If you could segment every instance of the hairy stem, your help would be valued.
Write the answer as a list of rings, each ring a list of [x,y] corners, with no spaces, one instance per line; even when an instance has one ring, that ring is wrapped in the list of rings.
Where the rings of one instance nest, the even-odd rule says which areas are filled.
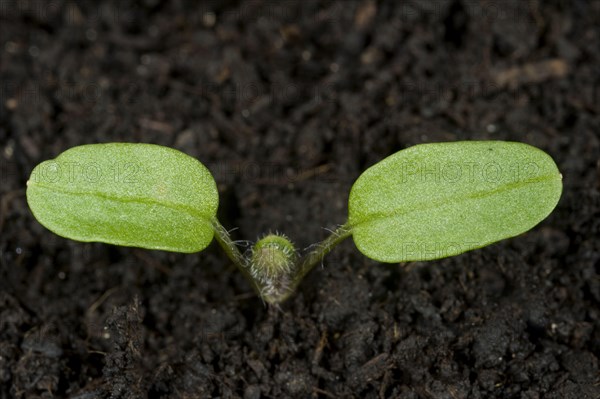
[[[275,304],[283,302],[292,294],[305,276],[309,272],[338,244],[352,234],[351,226],[347,223],[339,227],[334,231],[323,241],[315,245],[314,249],[300,258],[290,242],[282,235],[271,235],[264,238],[253,248],[253,256],[247,258],[242,255],[235,244],[231,239],[227,230],[216,219],[212,221],[216,239],[229,257],[251,283],[260,297],[268,303]]]
[[[279,278],[286,283],[279,285],[284,288],[276,292],[272,292],[266,300],[270,303],[278,304],[286,300],[290,295],[294,293],[297,287],[306,275],[336,246],[342,241],[351,235],[351,226],[347,223],[337,228],[326,239],[315,245],[315,248],[302,257],[297,260],[291,270],[291,274],[283,275]]]
[[[294,279],[295,286],[297,286],[304,277],[309,272],[337,245],[352,234],[352,230],[349,224],[346,223],[340,226],[325,239],[316,245],[316,248],[308,253],[300,259],[298,270]]]
[[[215,232],[215,238],[227,255],[233,262],[246,278],[247,280],[251,282],[254,289],[260,296],[262,289],[251,274],[249,268],[249,261],[240,252],[230,236],[229,233],[220,223],[215,217],[212,221],[213,228]]]

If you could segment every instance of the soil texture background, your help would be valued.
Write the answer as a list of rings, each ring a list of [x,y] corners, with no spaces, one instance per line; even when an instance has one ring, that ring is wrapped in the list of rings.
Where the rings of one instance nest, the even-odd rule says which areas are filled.
[[[0,252],[0,398],[495,398],[600,398],[600,1],[585,0],[475,1],[468,0],[228,1],[34,1],[0,1]],[[362,171],[390,154],[419,143],[476,139],[522,141],[543,149],[555,159],[564,177],[564,194],[552,215],[527,234],[449,259],[407,264],[382,264],[367,260],[348,239],[311,272],[293,296],[279,308],[265,306],[217,245],[192,255],[74,242],[54,235],[34,219],[25,201],[25,184],[34,165],[78,144],[105,142],[148,142],[174,147],[200,160],[212,170],[220,190],[219,218],[242,246],[269,231],[285,232],[301,249],[309,247],[346,220],[348,191]]]

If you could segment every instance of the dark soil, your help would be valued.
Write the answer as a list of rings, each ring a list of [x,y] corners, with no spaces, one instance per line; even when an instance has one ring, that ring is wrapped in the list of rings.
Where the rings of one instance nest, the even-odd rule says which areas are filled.
[[[600,2],[583,0],[451,1],[211,1],[200,4],[185,1],[95,2],[33,0],[0,2],[0,141],[1,147],[0,398],[312,398],[600,398]],[[554,157],[564,176],[564,193],[555,213],[527,234],[450,259],[404,265],[379,264],[363,257],[348,239],[301,283],[299,292],[278,309],[265,306],[215,243],[201,254],[188,255],[74,242],[54,235],[34,220],[25,202],[24,187],[33,166],[73,146],[87,143],[121,141],[148,142],[174,147],[198,158],[213,171],[221,192],[220,219],[237,240],[251,240],[268,231],[286,232],[302,249],[326,236],[326,229],[346,221],[348,189],[365,168],[396,151],[418,143],[471,139],[520,140],[541,148]]]

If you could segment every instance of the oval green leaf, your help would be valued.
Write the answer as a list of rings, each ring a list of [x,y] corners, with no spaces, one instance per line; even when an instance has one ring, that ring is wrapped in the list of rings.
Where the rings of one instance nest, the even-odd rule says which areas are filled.
[[[417,145],[394,154],[371,167],[360,176],[352,187],[349,200],[349,221],[356,246],[367,257],[383,262],[398,262],[436,259],[454,255],[523,233],[538,224],[555,208],[562,191],[562,177],[551,157],[539,149],[522,143],[494,141],[468,141]]]
[[[111,244],[189,253],[202,250],[211,242],[214,232],[212,225],[218,206],[218,194],[215,182],[207,168],[194,158],[171,148],[149,144],[121,143],[109,143],[78,146],[65,151],[55,159],[44,162],[35,167],[27,184],[27,200],[30,208],[37,220],[44,226],[60,236],[84,242],[102,242]]]

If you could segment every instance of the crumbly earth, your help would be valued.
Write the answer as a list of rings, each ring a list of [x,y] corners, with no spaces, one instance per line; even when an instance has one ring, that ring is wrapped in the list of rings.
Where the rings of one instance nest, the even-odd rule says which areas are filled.
[[[474,2],[469,0],[419,1],[209,1],[204,3],[156,0],[83,2],[34,0],[27,2],[2,2],[0,13],[0,166],[0,398],[414,398],[600,398],[600,160],[600,1],[580,0]],[[189,255],[75,242],[53,235],[34,220],[25,202],[24,185],[34,165],[78,144],[119,141],[148,142],[175,147],[201,160],[215,174],[221,197],[219,216],[237,240],[252,240],[269,231],[285,232],[301,249],[325,237],[326,231],[345,221],[347,193],[362,170],[398,150],[418,143],[472,139],[514,140],[533,144],[552,155],[564,175],[564,194],[555,212],[529,233],[461,256],[427,263],[379,264],[363,257],[348,239],[305,279],[296,295],[279,308],[266,307],[215,243],[200,254]]]

